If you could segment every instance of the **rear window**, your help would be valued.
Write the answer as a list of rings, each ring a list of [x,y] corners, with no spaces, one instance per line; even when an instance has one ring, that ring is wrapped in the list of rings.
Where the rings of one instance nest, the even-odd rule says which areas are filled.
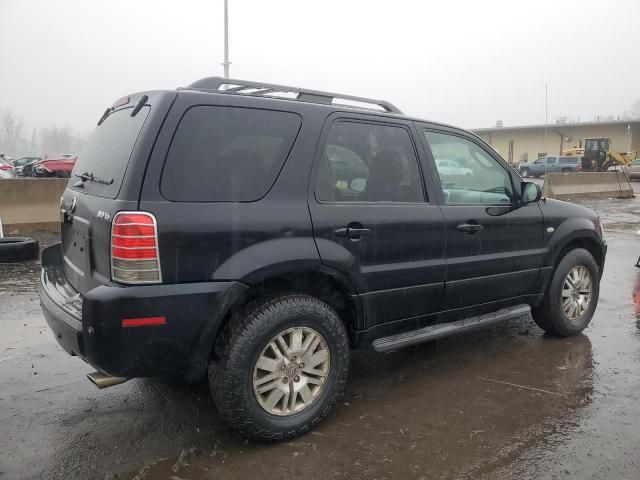
[[[162,175],[161,190],[164,197],[172,201],[201,202],[232,201],[255,201],[264,196],[273,185],[291,149],[301,125],[300,117],[293,113],[234,107],[206,106],[197,106],[189,109],[180,121],[169,150]]]
[[[82,191],[93,195],[110,198],[115,198],[119,191],[134,145],[150,111],[149,107],[145,106],[133,117],[129,116],[133,108],[121,109],[110,114],[99,127],[93,132],[79,155],[73,170],[73,174],[89,173],[105,183],[94,181],[85,181]],[[71,178],[70,185],[75,184],[79,179]]]

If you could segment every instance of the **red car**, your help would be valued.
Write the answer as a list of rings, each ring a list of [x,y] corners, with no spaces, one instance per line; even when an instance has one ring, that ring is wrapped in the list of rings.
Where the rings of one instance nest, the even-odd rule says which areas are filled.
[[[0,178],[11,178],[15,176],[14,168],[10,161],[8,156],[7,158],[4,154],[0,153]]]
[[[35,165],[33,170],[36,177],[51,177],[66,178],[70,177],[73,168],[77,159],[77,156],[67,155],[60,155],[62,156],[46,157]]]

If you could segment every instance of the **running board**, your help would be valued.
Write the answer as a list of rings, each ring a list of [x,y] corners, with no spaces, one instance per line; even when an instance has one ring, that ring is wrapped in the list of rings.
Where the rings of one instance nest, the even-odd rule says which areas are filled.
[[[417,330],[381,338],[377,339],[372,342],[372,346],[374,350],[381,353],[390,351],[412,345],[445,337],[451,335],[483,328],[505,321],[530,314],[531,309],[528,304],[522,304],[512,307],[506,308],[490,313],[452,322],[432,325]]]

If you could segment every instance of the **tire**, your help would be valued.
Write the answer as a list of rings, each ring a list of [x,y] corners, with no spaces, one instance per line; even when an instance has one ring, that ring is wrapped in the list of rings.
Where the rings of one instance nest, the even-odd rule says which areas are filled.
[[[602,167],[602,171],[605,172],[610,171],[610,169],[612,169],[611,171],[614,171],[618,169],[620,165],[618,161],[614,160],[609,160],[604,163]]]
[[[291,294],[256,300],[249,304],[232,318],[218,340],[209,369],[209,383],[214,403],[227,422],[244,436],[262,442],[272,442],[292,438],[308,431],[328,415],[338,399],[343,395],[349,367],[349,344],[346,329],[341,319],[329,305],[311,296],[299,294]],[[293,365],[303,367],[301,360],[312,358],[301,351],[296,363],[276,339],[280,333],[282,338],[288,338],[289,346],[294,345],[293,334],[284,332],[304,328],[308,336],[301,337],[302,347],[312,337],[311,346],[315,343],[314,331],[325,340],[313,348],[315,355],[325,348],[328,352],[328,360],[313,366],[309,363],[306,368],[290,370]],[[326,376],[320,387],[311,383],[312,376],[305,373],[311,365],[312,372],[326,367]],[[283,368],[284,360],[278,360],[270,346],[273,340],[288,357],[289,363]],[[307,396],[312,392],[312,400],[305,404],[302,394],[291,395],[297,385],[306,388]],[[269,412],[260,402],[267,404],[272,393],[279,398]],[[259,360],[275,364],[269,371],[256,368]],[[291,412],[288,402],[292,397],[294,405],[303,402]],[[262,381],[270,375],[276,376],[272,381]],[[264,393],[253,390],[267,389],[270,385],[272,389]],[[280,397],[281,389],[287,390],[286,396]],[[288,375],[293,377],[295,384]]]
[[[525,168],[521,170],[521,174],[523,178],[527,178],[531,175],[529,170]]]
[[[599,284],[600,278],[599,269],[592,255],[585,249],[578,248],[570,251],[561,259],[554,273],[550,284],[540,305],[532,312],[534,320],[538,326],[550,334],[563,337],[574,335],[585,329],[591,321],[597,305],[599,294]],[[591,289],[589,302],[583,313],[572,320],[563,307],[563,289],[568,275],[576,269],[580,270],[580,266],[590,273]],[[580,285],[584,285],[584,281],[577,287],[581,290]]]
[[[0,239],[0,263],[9,263],[35,259],[39,257],[39,245],[37,241],[27,237],[5,237]]]

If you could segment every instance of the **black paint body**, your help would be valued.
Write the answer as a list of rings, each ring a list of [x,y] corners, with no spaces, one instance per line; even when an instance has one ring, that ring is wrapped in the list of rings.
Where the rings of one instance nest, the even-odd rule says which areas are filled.
[[[350,331],[352,347],[368,347],[374,339],[434,323],[452,321],[523,303],[537,306],[548,284],[556,261],[569,244],[590,248],[603,271],[606,246],[596,226],[598,219],[592,211],[568,203],[544,200],[523,206],[517,195],[510,206],[445,205],[433,159],[419,128],[458,135],[475,142],[501,162],[510,174],[515,192],[520,192],[522,180],[484,141],[466,131],[390,113],[370,113],[357,109],[297,101],[187,89],[130,95],[129,107],[145,95],[150,111],[132,153],[116,198],[97,197],[75,187],[73,176],[62,198],[62,243],[44,251],[41,296],[45,317],[63,347],[108,374],[127,377],[172,374],[196,378],[204,373],[220,328],[234,311],[263,291],[302,289],[313,294],[316,286],[324,299],[343,298],[336,303]],[[295,113],[302,119],[301,128],[286,161],[272,188],[260,200],[248,202],[172,202],[161,196],[160,181],[165,159],[180,119],[189,108],[198,105],[233,106]],[[402,127],[410,133],[419,163],[426,198],[423,203],[321,203],[314,194],[315,179],[329,127],[339,119],[382,123]],[[122,210],[143,210],[156,216],[163,284],[128,286],[111,282],[109,248],[111,224],[97,214],[105,211],[110,217]],[[122,318],[166,316],[167,326],[121,329]],[[372,233],[355,240],[333,234],[337,227],[364,226]],[[457,230],[459,224],[472,222],[485,226],[483,230],[472,235]],[[76,197],[75,210],[69,214],[69,205]]]

